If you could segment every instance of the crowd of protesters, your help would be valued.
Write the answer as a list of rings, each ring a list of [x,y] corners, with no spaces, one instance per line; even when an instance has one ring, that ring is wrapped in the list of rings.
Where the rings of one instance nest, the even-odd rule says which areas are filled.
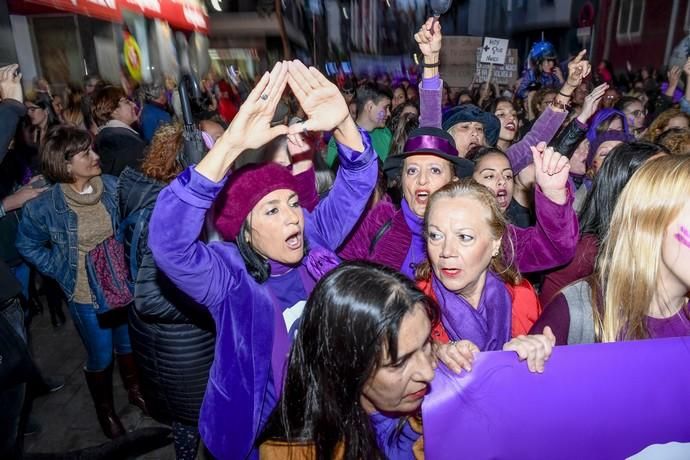
[[[202,97],[191,101],[206,155],[194,166],[186,156],[179,96],[173,79],[137,86],[126,79],[114,86],[93,76],[57,95],[42,78],[24,95],[16,64],[0,69],[1,244],[0,327],[19,357],[15,379],[0,373],[0,410],[3,414],[0,458],[21,458],[21,436],[30,429],[30,399],[62,386],[38,371],[27,349],[29,318],[45,294],[54,327],[64,327],[64,305],[87,352],[84,375],[104,435],[116,439],[128,433],[113,398],[113,369],[117,365],[131,404],[172,429],[177,459],[195,459],[200,445],[214,458],[423,458],[421,405],[439,361],[455,372],[470,372],[476,352],[511,350],[534,372],[549,372],[546,363],[555,345],[690,336],[690,62],[662,73],[648,68],[616,76],[605,60],[593,68],[583,50],[561,64],[552,43],[540,41],[532,47],[525,72],[512,87],[488,82],[452,89],[441,79],[439,58],[443,40],[439,22],[429,19],[414,37],[424,58],[418,81],[381,76],[328,78],[298,61],[280,62],[253,82],[209,76],[200,83]],[[121,244],[134,299],[129,306],[103,311],[91,281],[89,256],[112,237]]]

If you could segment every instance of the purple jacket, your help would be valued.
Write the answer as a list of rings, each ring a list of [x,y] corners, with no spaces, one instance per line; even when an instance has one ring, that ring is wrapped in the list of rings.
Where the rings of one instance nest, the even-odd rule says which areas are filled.
[[[568,201],[563,205],[555,204],[543,195],[539,187],[535,187],[535,209],[537,222],[535,226],[523,229],[510,224],[503,243],[506,255],[514,259],[515,266],[523,273],[543,271],[566,264],[573,259],[579,236],[578,220],[572,205],[574,197],[571,186],[568,187]],[[356,228],[349,240],[339,253],[342,258],[349,260],[363,259],[376,262],[401,271],[413,238],[424,238],[421,234],[414,235],[407,224],[401,210],[396,210],[392,203],[384,201],[373,208]],[[389,221],[391,227],[381,236],[376,234]],[[372,243],[377,236],[380,237],[372,249]]]
[[[270,293],[249,274],[235,244],[224,242],[204,244],[198,238],[204,224],[204,217],[226,181],[215,183],[189,168],[160,193],[150,221],[149,245],[157,265],[178,287],[198,303],[207,306],[216,323],[217,339],[214,359],[200,415],[199,428],[203,441],[215,457],[225,459],[259,458],[253,444],[275,404],[276,399],[270,380],[274,325],[274,306]],[[365,150],[361,154],[339,145],[340,167],[332,192],[310,213],[305,210],[305,234],[311,251],[318,249],[334,251],[343,241],[359,218],[365,207],[377,180],[377,160],[368,135],[362,133]]]
[[[510,146],[506,152],[511,164],[514,174],[517,174],[532,162],[532,155],[530,147],[542,141],[548,143],[552,140],[567,117],[567,112],[557,112],[548,107],[537,119],[528,133],[518,142]],[[420,87],[420,126],[429,126],[441,128],[442,122],[441,101],[443,84],[438,76],[433,78],[424,79]]]

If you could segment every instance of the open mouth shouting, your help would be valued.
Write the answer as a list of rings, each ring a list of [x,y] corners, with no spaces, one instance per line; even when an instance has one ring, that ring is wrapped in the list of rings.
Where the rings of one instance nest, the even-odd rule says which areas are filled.
[[[291,250],[300,250],[303,246],[303,241],[302,232],[298,231],[290,235],[285,241],[287,247]]]
[[[517,126],[515,122],[511,121],[507,123],[506,124],[504,127],[507,131],[514,132],[517,130]]]
[[[415,193],[415,202],[420,205],[425,207],[431,194],[429,190],[425,189],[418,189]]]
[[[508,196],[507,190],[503,188],[496,190],[495,195],[500,208],[502,209],[506,209],[509,205],[510,199]]]

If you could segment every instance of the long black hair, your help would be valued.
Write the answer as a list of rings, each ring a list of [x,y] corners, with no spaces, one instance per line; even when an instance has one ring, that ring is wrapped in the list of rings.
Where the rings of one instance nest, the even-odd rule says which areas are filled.
[[[623,143],[612,149],[594,179],[592,187],[584,203],[579,217],[580,223],[580,235],[594,234],[601,243],[607,233],[612,215],[619,196],[625,186],[634,173],[645,162],[654,155],[661,153],[668,153],[667,149],[660,145],[648,142],[640,141],[639,142]]]
[[[393,362],[397,360],[398,333],[403,317],[419,305],[425,308],[433,325],[438,319],[438,308],[434,301],[422,293],[411,280],[396,271],[379,265],[363,262],[344,263],[323,278],[316,286],[305,306],[300,327],[289,357],[285,384],[282,396],[258,441],[278,440],[290,443],[308,443],[314,446],[317,460],[331,460],[338,444],[343,443],[345,460],[384,459],[368,416],[360,404],[360,397],[367,381],[381,364],[385,351]]]

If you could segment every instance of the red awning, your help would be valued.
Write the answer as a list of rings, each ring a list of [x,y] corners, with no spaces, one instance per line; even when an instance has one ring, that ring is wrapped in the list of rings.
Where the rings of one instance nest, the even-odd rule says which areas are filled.
[[[26,0],[27,3],[46,6],[59,11],[68,12],[114,22],[122,22],[122,10],[130,10],[149,18],[167,21],[173,28],[208,33],[208,15],[203,4],[200,0]],[[25,11],[15,11],[21,13],[31,12],[31,8],[20,8]]]

